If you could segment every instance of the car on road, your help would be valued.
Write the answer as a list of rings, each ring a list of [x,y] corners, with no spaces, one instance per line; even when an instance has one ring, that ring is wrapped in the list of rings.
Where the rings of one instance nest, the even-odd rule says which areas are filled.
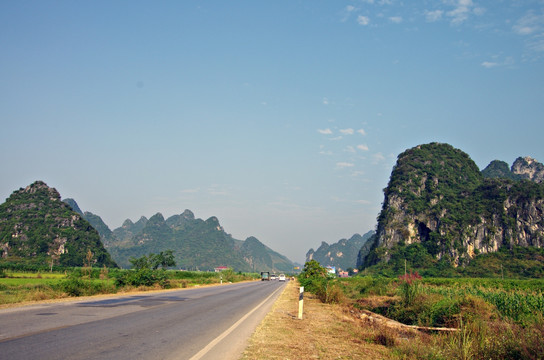
[[[286,278],[284,274],[280,274],[279,277],[279,281],[286,281]]]
[[[276,280],[277,278],[276,274],[270,274],[270,280]]]

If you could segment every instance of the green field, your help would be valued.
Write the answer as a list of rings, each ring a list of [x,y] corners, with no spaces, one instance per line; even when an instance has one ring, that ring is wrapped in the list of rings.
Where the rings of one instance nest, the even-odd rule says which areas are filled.
[[[167,288],[185,288],[200,285],[214,284],[254,280],[259,278],[258,274],[236,273],[232,271],[228,271],[221,273],[166,270],[127,270],[98,268],[94,269],[75,268],[61,272],[34,272],[12,271],[6,270],[1,273],[0,282],[0,305],[4,305],[32,301],[37,301],[70,297],[114,293],[121,291],[148,290]]]
[[[350,278],[329,278],[323,270],[311,263],[299,276],[299,280],[306,290],[315,294],[322,302],[343,304],[345,313],[354,315],[356,319],[361,319],[363,326],[373,328],[375,333],[368,341],[375,342],[390,348],[401,359],[501,359],[544,359],[544,283],[543,279],[461,278],[423,278],[416,273],[410,273],[397,278],[387,277],[358,276]]]

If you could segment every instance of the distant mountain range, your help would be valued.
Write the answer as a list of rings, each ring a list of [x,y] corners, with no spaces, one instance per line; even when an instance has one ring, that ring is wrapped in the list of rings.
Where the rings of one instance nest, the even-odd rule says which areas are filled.
[[[350,268],[356,268],[358,254],[361,249],[373,235],[375,231],[370,231],[362,236],[359,234],[355,234],[349,239],[342,239],[337,242],[330,245],[326,242],[322,242],[319,248],[315,251],[311,248],[306,255],[306,261],[315,260],[319,262],[323,266],[334,266],[338,270],[346,270]]]
[[[87,212],[82,212],[74,199],[65,199],[64,201],[81,214],[99,232],[105,247],[120,266],[127,268],[131,265],[129,261],[131,257],[137,257],[170,249],[174,251],[175,260],[178,268],[197,270],[212,270],[216,267],[227,266],[237,271],[264,271],[287,272],[293,271],[295,264],[286,257],[274,251],[262,243],[256,237],[250,237],[243,241],[235,239],[223,229],[216,217],[211,217],[207,220],[197,219],[190,210],[186,210],[181,214],[172,216],[166,219],[159,212],[148,219],[144,216],[134,223],[128,218],[120,227],[111,231],[98,215]]]
[[[159,212],[148,219],[143,216],[135,223],[127,219],[120,228],[111,231],[98,215],[82,211],[75,200],[69,199],[62,200],[57,190],[38,180],[32,184],[16,191],[0,207],[0,260],[44,265],[55,264],[66,266],[84,266],[90,250],[92,254],[92,265],[114,267],[118,265],[127,268],[132,267],[128,259],[167,250],[173,250],[178,268],[197,270],[212,270],[217,267],[226,266],[236,271],[261,271],[292,272],[295,266],[289,259],[266,246],[253,236],[244,241],[235,239],[224,231],[216,217],[211,217],[206,220],[196,219],[190,209],[166,219]]]

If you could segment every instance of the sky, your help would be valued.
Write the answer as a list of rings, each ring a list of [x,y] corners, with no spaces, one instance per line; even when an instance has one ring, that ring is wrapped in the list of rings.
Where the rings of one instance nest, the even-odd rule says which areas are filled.
[[[461,0],[405,1],[395,0],[321,1],[9,1],[0,1],[0,197],[3,201],[20,188],[40,179],[58,190],[63,198],[74,198],[82,210],[99,215],[112,230],[120,226],[125,219],[137,220],[160,212],[166,218],[189,209],[200,219],[216,216],[226,232],[243,241],[250,235],[294,261],[304,263],[306,251],[375,229],[386,185],[398,155],[411,147],[430,142],[445,142],[467,153],[482,170],[495,158],[511,165],[518,156],[530,156],[544,163],[544,0]]]

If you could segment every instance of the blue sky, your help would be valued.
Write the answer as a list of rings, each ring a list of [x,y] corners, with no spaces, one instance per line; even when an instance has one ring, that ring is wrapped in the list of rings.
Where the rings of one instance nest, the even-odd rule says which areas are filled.
[[[468,153],[481,169],[496,158],[511,163],[519,156],[531,156],[544,163],[544,1],[459,0],[427,1],[362,0],[352,1],[0,1],[0,196],[4,199],[19,188],[41,179],[58,190],[64,198],[73,197],[83,210],[98,214],[113,230],[128,218],[134,221],[160,212],[166,217],[191,209],[199,219],[217,216],[225,230],[239,240],[253,235],[271,248],[301,263],[308,249],[374,229],[389,176],[398,154],[410,147],[435,141],[448,143]]]

